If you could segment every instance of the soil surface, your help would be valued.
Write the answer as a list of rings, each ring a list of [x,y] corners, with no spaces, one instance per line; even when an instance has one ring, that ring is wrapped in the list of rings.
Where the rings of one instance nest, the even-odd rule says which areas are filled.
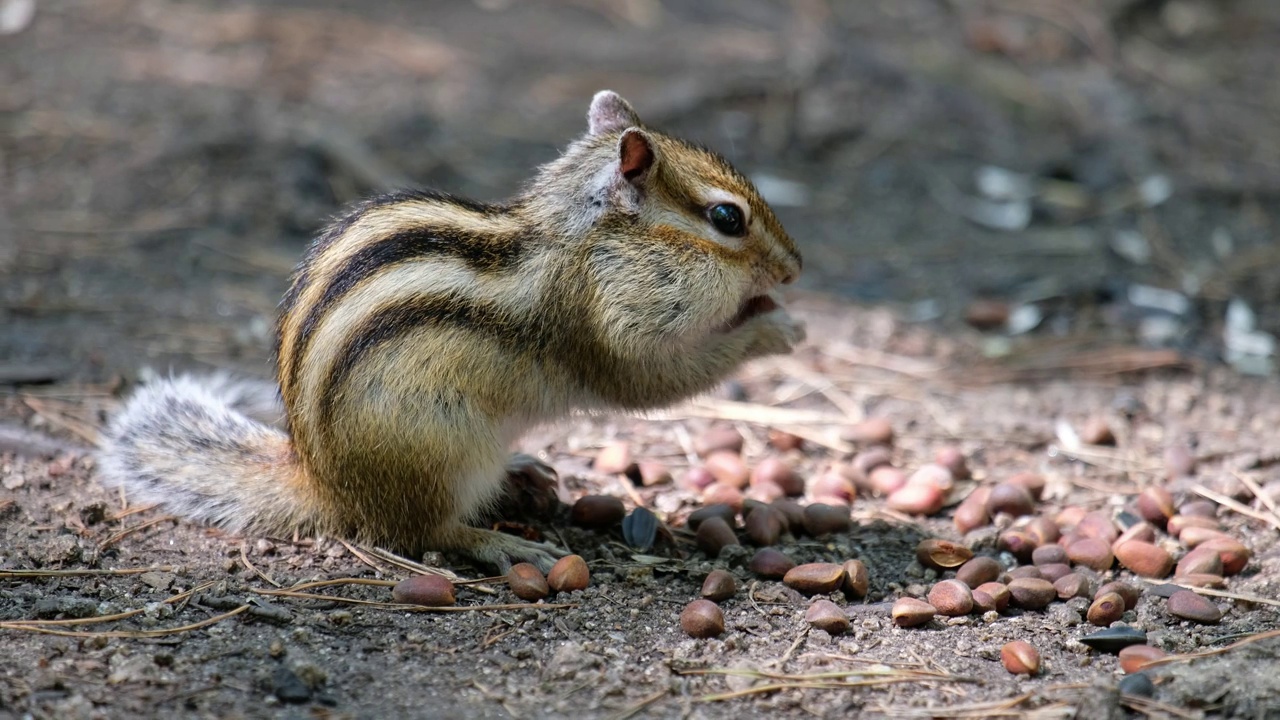
[[[1280,499],[1280,389],[1261,362],[1222,367],[1225,306],[1234,297],[1253,309],[1260,333],[1280,332],[1277,232],[1280,190],[1280,7],[1271,1],[1105,0],[1090,3],[784,2],[253,2],[81,0],[0,6],[0,386],[0,717],[970,717],[1280,717],[1277,639],[1206,653],[1280,628],[1280,534],[1246,481]],[[648,418],[580,418],[529,435],[520,447],[558,468],[562,502],[601,492],[656,512],[668,531],[652,550],[629,548],[619,531],[574,528],[565,505],[525,523],[590,562],[591,587],[537,604],[520,603],[499,579],[460,587],[456,612],[392,605],[389,586],[418,567],[334,539],[237,537],[126,504],[95,481],[91,448],[100,423],[147,371],[226,369],[268,378],[273,313],[289,272],[320,225],[344,204],[385,189],[418,184],[491,200],[505,196],[582,127],[587,98],[603,86],[623,92],[650,123],[714,146],[756,179],[804,250],[807,270],[791,302],[809,323],[811,340],[793,356],[755,362],[716,395]],[[1048,480],[1036,512],[1052,517],[1068,505],[1120,514],[1145,486],[1164,485],[1180,503],[1212,494],[1249,512],[1218,504],[1215,518],[1250,550],[1248,565],[1211,599],[1224,614],[1216,625],[1174,619],[1159,587],[1118,568],[1090,575],[1092,585],[1122,577],[1147,591],[1123,619],[1168,653],[1202,653],[1151,669],[1153,696],[1121,695],[1117,657],[1084,646],[1086,600],[896,628],[888,611],[896,597],[923,597],[940,575],[915,560],[921,539],[946,537],[1004,561],[993,526],[959,535],[950,517],[964,493],[1030,470]],[[739,429],[748,466],[782,455],[810,482],[865,447],[841,434],[867,416],[892,422],[894,463],[910,473],[947,445],[962,449],[973,471],[938,517],[905,516],[863,492],[849,532],[785,538],[777,546],[798,562],[863,560],[870,574],[867,598],[831,597],[853,620],[850,632],[834,637],[806,625],[807,596],[748,571],[750,544],[708,558],[683,525],[700,498],[680,483],[698,460],[691,445],[712,425]],[[738,578],[721,637],[696,641],[680,630],[679,615],[714,567]],[[625,439],[636,459],[664,462],[676,480],[647,487],[591,468],[598,450]],[[1044,658],[1039,676],[1013,676],[1000,664],[1001,645],[1026,639]],[[976,298],[996,298],[999,330],[983,334],[960,323]],[[1116,446],[1080,445],[1075,435],[1100,418],[1113,430]],[[766,441],[779,428],[805,437],[803,449],[784,454]],[[425,565],[481,579],[461,558],[427,556]],[[1036,322],[1006,329],[1001,312],[1030,308]],[[1134,287],[1171,291],[1161,302],[1135,300]],[[1186,546],[1160,533],[1177,557]]]

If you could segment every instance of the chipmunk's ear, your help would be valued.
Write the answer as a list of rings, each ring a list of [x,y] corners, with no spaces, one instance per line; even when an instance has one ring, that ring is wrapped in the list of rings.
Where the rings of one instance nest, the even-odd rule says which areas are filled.
[[[594,135],[621,131],[631,127],[637,127],[641,125],[639,117],[627,101],[613,91],[603,90],[594,95],[588,112],[589,134]]]
[[[633,186],[639,186],[648,176],[650,170],[656,162],[656,155],[653,139],[644,131],[638,128],[632,127],[624,131],[619,141],[619,170],[623,178]]]

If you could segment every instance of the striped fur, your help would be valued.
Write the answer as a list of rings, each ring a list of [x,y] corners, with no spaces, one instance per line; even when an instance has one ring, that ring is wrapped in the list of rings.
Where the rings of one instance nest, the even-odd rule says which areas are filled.
[[[500,493],[509,445],[529,427],[579,409],[638,409],[665,405],[710,388],[747,358],[789,350],[804,333],[781,309],[752,314],[779,283],[790,282],[800,271],[799,250],[747,179],[716,154],[644,127],[623,99],[601,92],[589,111],[589,129],[507,205],[489,205],[431,193],[398,193],[367,201],[334,222],[312,245],[280,307],[276,362],[289,435],[249,423],[227,408],[220,397],[180,380],[137,395],[109,432],[107,477],[150,499],[166,499],[180,511],[199,519],[253,531],[305,530],[343,535],[404,550],[455,549],[501,567],[515,559],[550,560],[548,549],[468,526]],[[725,237],[707,220],[710,206],[728,201],[742,208],[749,230],[741,237]]]

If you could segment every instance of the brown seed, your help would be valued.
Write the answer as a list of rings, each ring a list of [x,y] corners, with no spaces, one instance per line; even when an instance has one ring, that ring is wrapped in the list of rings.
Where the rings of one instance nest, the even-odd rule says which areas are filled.
[[[741,490],[736,487],[718,482],[714,482],[703,490],[700,500],[705,504],[711,505],[722,504],[729,505],[735,513],[741,512],[745,498]]]
[[[395,603],[411,604],[432,607],[444,607],[454,605],[456,601],[454,585],[448,579],[436,574],[413,575],[401,581],[392,588],[392,596]]]
[[[1039,500],[1042,496],[1046,483],[1044,476],[1031,472],[1020,472],[1010,477],[1006,482],[1024,488],[1031,496],[1035,500]]]
[[[733,575],[723,569],[714,569],[707,576],[704,581],[701,592],[702,597],[717,602],[729,599],[736,593],[736,581]]]
[[[727,525],[732,526],[736,518],[736,512],[729,504],[711,504],[700,508],[692,512],[687,519],[687,524],[690,529],[696,531],[702,522],[712,517],[718,517],[725,521]]]
[[[1135,503],[1138,514],[1147,521],[1160,528],[1164,528],[1169,520],[1175,513],[1172,495],[1166,489],[1159,487],[1147,487],[1138,495]]]
[[[1118,654],[1119,663],[1122,670],[1128,674],[1139,672],[1151,662],[1167,656],[1168,652],[1149,645],[1130,645],[1120,650]]]
[[[730,451],[736,454],[741,452],[744,440],[740,432],[734,428],[723,426],[714,426],[695,439],[693,443],[695,453],[700,457],[705,458],[715,451]]]
[[[1177,563],[1175,575],[1179,577],[1192,574],[1207,574],[1222,575],[1224,571],[1222,560],[1218,553],[1212,548],[1205,548],[1201,547],[1190,551]]]
[[[1185,575],[1175,576],[1176,583],[1191,587],[1214,588],[1220,588],[1225,587],[1225,579],[1220,575],[1208,573],[1190,573]]]
[[[853,599],[861,599],[867,595],[869,588],[869,576],[867,568],[862,561],[854,559],[846,561],[842,564],[845,574],[845,579],[842,590],[846,597]]]
[[[949,541],[935,538],[922,541],[917,545],[916,556],[921,565],[937,570],[945,570],[959,567],[973,558],[973,552],[965,546]]]
[[[1036,541],[1037,546],[1049,545],[1056,542],[1061,536],[1060,530],[1056,523],[1051,519],[1043,516],[1037,516],[1027,523],[1027,525],[1022,529]]]
[[[746,487],[750,476],[750,472],[739,454],[731,450],[717,450],[708,454],[704,459],[704,465],[717,482],[740,489]]]
[[[999,300],[982,298],[973,300],[965,309],[964,318],[965,323],[980,331],[988,331],[1003,327],[1008,320],[1011,311],[1008,303]]]
[[[1055,544],[1038,546],[1032,553],[1032,560],[1035,565],[1040,566],[1051,564],[1059,564],[1068,562],[1068,557],[1065,549]]]
[[[984,611],[994,610],[1002,613],[1009,605],[1011,596],[1006,585],[996,582],[991,582],[980,585],[973,590],[974,603]]]
[[[1007,574],[1009,579],[1027,578],[1040,579],[1046,579],[1040,568],[1035,566],[1021,566],[1010,570]]]
[[[1087,618],[1090,623],[1102,627],[1108,627],[1122,617],[1126,607],[1124,599],[1116,593],[1110,592],[1096,597],[1087,611]]]
[[[757,551],[748,564],[748,570],[767,579],[778,579],[782,578],[795,567],[795,562],[783,553],[773,548],[766,547]]]
[[[932,605],[918,599],[907,597],[901,597],[894,602],[891,613],[895,625],[902,627],[914,627],[928,623],[938,613]]]
[[[1216,519],[1197,516],[1190,516],[1178,514],[1169,518],[1166,527],[1168,533],[1175,538],[1179,538],[1184,530],[1189,527],[1195,527],[1216,530],[1220,528],[1220,525]]]
[[[672,481],[672,476],[668,467],[662,462],[645,460],[638,463],[637,467],[642,486],[649,487],[667,484]]]
[[[878,445],[889,446],[893,444],[894,434],[892,424],[885,418],[870,418],[846,428],[841,434],[842,439],[860,445]]]
[[[768,504],[786,496],[782,488],[772,483],[758,483],[747,488],[744,494],[744,509],[749,502],[755,502],[761,504]]]
[[[1108,544],[1113,543],[1118,536],[1119,532],[1109,514],[1101,511],[1093,511],[1084,516],[1074,529],[1076,533],[1084,537],[1103,540]]]
[[[510,568],[507,574],[507,581],[513,593],[520,599],[533,602],[543,599],[550,594],[550,588],[545,577],[537,567],[530,563],[518,563]]]
[[[907,485],[925,484],[934,486],[943,493],[949,492],[955,483],[955,479],[945,467],[930,462],[921,466],[908,477]]]
[[[715,482],[715,478],[711,474],[706,468],[698,466],[689,468],[684,474],[681,479],[680,484],[684,489],[696,492],[700,492]]]
[[[1057,592],[1052,583],[1042,579],[1030,578],[1018,578],[1013,580],[1007,585],[1011,598],[1011,604],[1024,609],[1036,610],[1044,608],[1057,597]]]
[[[1250,551],[1242,544],[1233,538],[1212,538],[1200,544],[1197,548],[1207,548],[1217,552],[1222,562],[1224,574],[1229,576],[1237,574],[1243,570],[1250,558]]]
[[[888,448],[881,446],[875,446],[862,451],[855,455],[850,465],[850,470],[852,474],[851,480],[858,484],[863,485],[863,489],[870,490],[871,486],[867,483],[874,470],[882,466],[891,466],[892,456]]]
[[[787,495],[796,496],[803,494],[804,490],[804,479],[800,477],[789,463],[777,457],[767,457],[760,461],[750,475],[750,482],[754,485],[760,483],[772,483],[781,488]]]
[[[945,502],[945,493],[932,484],[922,484],[914,485],[908,484],[889,495],[886,500],[887,507],[896,511],[914,515],[933,515],[941,510]]]
[[[960,480],[969,479],[970,473],[964,454],[957,446],[945,445],[936,449],[934,455],[934,462],[948,470],[954,479]]]
[[[612,474],[625,473],[632,466],[632,459],[629,442],[618,441],[609,444],[600,449],[595,458],[593,468],[598,472],[604,474]]]
[[[846,503],[851,503],[856,496],[856,491],[853,483],[836,469],[830,469],[813,480],[812,487],[813,496],[831,496],[840,498]]]
[[[966,497],[956,508],[953,521],[958,531],[963,535],[979,527],[985,526],[991,520],[986,506],[991,489],[985,485],[977,488]]]
[[[1012,674],[1018,674],[1035,675],[1039,673],[1041,666],[1041,660],[1040,655],[1034,647],[1025,641],[1017,640],[1005,644],[1001,649],[1001,659],[1006,670]]]
[[[1153,544],[1136,540],[1132,540],[1119,545],[1115,552],[1115,556],[1121,565],[1140,576],[1157,579],[1167,577],[1174,567],[1174,561],[1170,554],[1162,548]]]
[[[1049,581],[1055,583],[1061,578],[1072,573],[1071,567],[1067,564],[1063,563],[1048,563],[1050,564],[1038,565],[1036,567],[1044,578]]]
[[[1134,524],[1122,532],[1112,544],[1113,552],[1123,543],[1131,541],[1139,541],[1149,543],[1154,543],[1156,539],[1155,527],[1147,522],[1143,521]]]
[[[712,601],[705,599],[698,599],[688,604],[680,614],[680,626],[690,636],[698,639],[717,637],[724,632],[724,618],[721,609]]]
[[[1030,493],[1024,487],[1008,482],[997,484],[992,488],[987,503],[987,510],[990,515],[1002,513],[1017,517],[1032,514],[1034,507],[1034,501]]]
[[[1074,528],[1083,518],[1087,514],[1084,508],[1077,506],[1068,506],[1058,513],[1055,519],[1055,523],[1061,528]]]
[[[735,534],[723,518],[718,516],[706,519],[699,524],[695,536],[698,547],[709,557],[716,558],[724,547],[739,544]]]
[[[1090,580],[1079,573],[1070,573],[1060,577],[1052,583],[1060,600],[1068,600],[1078,597],[1089,597],[1092,592]]]
[[[971,591],[968,585],[958,580],[944,580],[935,584],[928,594],[928,602],[941,614],[947,616],[958,616],[965,615],[971,612],[973,608],[973,600]]]
[[[1102,416],[1092,416],[1086,420],[1077,433],[1081,441],[1087,444],[1094,445],[1115,446],[1116,439],[1108,421]]]
[[[823,599],[818,599],[811,604],[806,612],[805,619],[810,625],[831,635],[839,635],[848,631],[851,626],[850,620],[844,610],[829,600]]]
[[[768,443],[776,449],[783,452],[787,452],[801,449],[803,445],[803,439],[799,436],[785,431],[774,429],[770,429],[768,433]]]
[[[1195,500],[1184,503],[1180,506],[1177,513],[1189,517],[1201,517],[1211,519],[1216,519],[1217,515],[1217,507],[1216,503],[1206,500]]]
[[[552,567],[547,576],[547,581],[550,588],[556,592],[571,592],[584,589],[589,585],[590,575],[588,567],[584,559],[577,555],[568,555],[559,559]]]
[[[889,465],[883,465],[871,471],[868,482],[870,490],[873,494],[880,496],[889,496],[906,486],[909,478],[903,470]]]
[[[1177,538],[1190,549],[1194,549],[1210,539],[1218,539],[1222,538],[1230,540],[1233,538],[1230,535],[1220,530],[1191,526],[1183,528]]]
[[[596,529],[605,529],[617,526],[626,515],[626,510],[621,500],[616,497],[603,495],[587,495],[578,499],[574,504],[571,510],[571,521],[578,526]]]
[[[984,583],[995,581],[1000,575],[1003,569],[999,562],[988,556],[978,556],[969,560],[959,567],[957,571],[957,579],[971,588],[975,588]]]
[[[823,503],[814,503],[804,507],[804,526],[807,533],[814,537],[819,537],[830,533],[847,531],[851,526],[851,519],[848,507]]]
[[[1068,557],[1072,562],[1101,572],[1110,568],[1114,562],[1114,556],[1108,541],[1090,537],[1085,537],[1071,544],[1067,549]]]
[[[1105,584],[1096,591],[1094,599],[1101,597],[1109,593],[1114,593],[1123,598],[1125,605],[1124,610],[1131,610],[1136,606],[1140,596],[1139,590],[1135,587],[1127,583],[1118,581],[1114,581]]]
[[[845,572],[843,566],[831,563],[810,563],[795,566],[784,575],[783,580],[784,584],[800,592],[811,595],[829,593],[841,587],[845,580]]]
[[[771,501],[770,505],[780,512],[786,523],[789,532],[794,533],[798,533],[803,530],[804,511],[802,506],[793,501],[782,499]]]
[[[1030,562],[1037,546],[1036,542],[1029,534],[1016,530],[1009,530],[999,535],[997,543],[997,547],[1012,554],[1021,562]]]
[[[758,546],[767,546],[775,544],[779,539],[783,531],[785,520],[780,511],[769,505],[763,505],[752,510],[747,516],[744,524],[746,533],[753,543]]]
[[[1168,598],[1167,607],[1169,613],[1180,618],[1204,624],[1216,624],[1222,619],[1222,612],[1214,603],[1190,590],[1180,590],[1175,592]]]

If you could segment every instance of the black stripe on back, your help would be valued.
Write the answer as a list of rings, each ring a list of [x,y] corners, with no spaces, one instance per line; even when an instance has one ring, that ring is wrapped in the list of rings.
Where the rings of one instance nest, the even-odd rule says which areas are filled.
[[[460,258],[476,273],[500,272],[517,265],[526,247],[516,238],[501,240],[459,232],[448,228],[419,227],[401,231],[362,248],[350,257],[345,264],[331,279],[320,299],[309,308],[294,341],[294,353],[291,359],[290,377],[295,378],[314,332],[329,310],[343,297],[363,281],[385,268],[417,259],[444,256]]]
[[[419,296],[394,303],[377,311],[350,335],[330,368],[321,397],[320,418],[323,425],[328,425],[336,395],[364,356],[381,345],[395,340],[419,328],[428,327],[461,329],[494,339],[515,352],[545,354],[546,347],[527,317],[524,323],[519,323],[510,315],[494,307],[469,301],[453,293],[437,295]]]

